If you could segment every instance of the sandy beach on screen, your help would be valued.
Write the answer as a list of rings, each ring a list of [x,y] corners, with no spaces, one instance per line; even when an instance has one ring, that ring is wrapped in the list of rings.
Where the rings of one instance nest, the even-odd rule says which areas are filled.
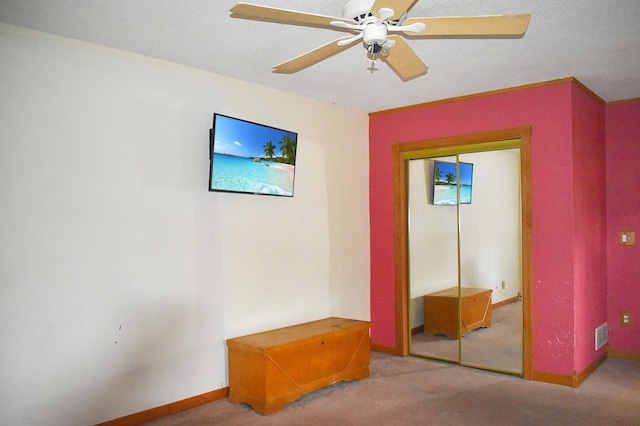
[[[287,164],[279,163],[270,163],[270,167],[276,168],[285,171],[293,177],[294,173],[295,166]]]

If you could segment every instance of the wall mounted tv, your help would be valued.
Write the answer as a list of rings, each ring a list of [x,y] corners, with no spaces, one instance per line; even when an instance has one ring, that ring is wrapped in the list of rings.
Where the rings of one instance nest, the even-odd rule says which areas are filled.
[[[297,140],[297,133],[215,113],[213,119],[213,127],[210,131],[210,168],[209,191],[219,191],[293,197]]]
[[[457,205],[457,189],[458,181],[460,184],[460,204],[471,204],[472,188],[473,164],[460,162],[459,167],[460,179],[458,179],[456,163],[445,162],[434,160],[433,187],[433,205]]]

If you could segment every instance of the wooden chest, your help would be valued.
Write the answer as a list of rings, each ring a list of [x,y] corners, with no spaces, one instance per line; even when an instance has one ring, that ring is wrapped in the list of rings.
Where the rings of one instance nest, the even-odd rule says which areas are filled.
[[[452,339],[458,339],[458,287],[448,289],[423,296],[424,304],[424,331],[426,335],[432,336],[438,334],[443,334]],[[478,328],[491,326],[491,289],[470,288],[462,287],[461,292],[461,323],[462,327],[460,336],[464,336],[468,332]]]
[[[281,409],[288,403],[297,399],[302,395],[341,381],[367,378],[369,374],[370,348],[369,322],[332,317],[325,319],[227,340],[229,367],[229,400],[234,403],[247,403],[258,413],[265,415]]]

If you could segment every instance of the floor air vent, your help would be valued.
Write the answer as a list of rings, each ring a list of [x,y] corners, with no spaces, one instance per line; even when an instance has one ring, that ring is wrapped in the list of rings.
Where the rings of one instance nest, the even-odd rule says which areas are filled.
[[[596,352],[598,350],[607,343],[607,323],[605,323],[595,329],[595,348]]]

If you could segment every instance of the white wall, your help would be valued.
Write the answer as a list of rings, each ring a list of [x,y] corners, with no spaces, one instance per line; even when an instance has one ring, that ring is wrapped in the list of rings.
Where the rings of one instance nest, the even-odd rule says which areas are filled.
[[[0,424],[85,425],[105,421],[227,386],[225,338],[335,315],[369,320],[368,123],[367,113],[351,110],[157,60],[0,24],[0,325]],[[214,111],[299,132],[294,198],[208,192],[208,132]]]
[[[505,150],[460,155],[460,161],[474,164],[472,203],[460,205],[460,270],[462,286],[493,289],[492,304],[517,296],[521,289],[520,215],[519,150]],[[412,328],[423,324],[423,295],[456,286],[458,279],[458,245],[456,208],[452,206],[436,206],[431,203],[432,160],[410,160],[408,169],[409,181],[409,223],[410,319]],[[451,162],[456,162],[455,156],[440,159]],[[502,281],[506,284],[503,290]]]
[[[465,154],[460,156],[460,161],[474,163],[473,201],[468,210],[461,212],[461,272],[463,285],[470,287],[489,288],[493,289],[492,304],[516,297],[522,290],[521,239],[520,151],[516,149]]]

